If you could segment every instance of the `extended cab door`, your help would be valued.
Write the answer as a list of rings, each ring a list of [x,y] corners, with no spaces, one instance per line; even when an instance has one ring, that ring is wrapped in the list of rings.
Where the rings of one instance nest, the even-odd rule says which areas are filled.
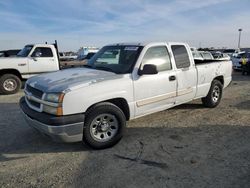
[[[56,55],[56,51],[55,53],[52,48],[48,47],[35,47],[35,48],[31,53],[29,60],[29,70],[30,76],[47,72],[55,71],[59,70],[59,67]]]
[[[171,45],[171,48],[175,62],[176,67],[177,87],[177,91],[176,104],[178,104],[186,102],[191,100],[194,99],[196,91],[197,79],[197,70],[194,64],[194,62],[191,55],[191,51],[186,49],[188,49],[188,47],[182,44],[177,44],[175,45]]]
[[[150,46],[143,50],[142,54],[143,56],[141,60],[140,69],[142,70],[144,65],[149,64],[156,65],[158,72],[157,74],[147,75],[142,75],[140,76],[137,74],[134,79],[134,87],[135,109],[135,116],[141,116],[150,113],[165,109],[173,105],[175,101],[176,91],[177,88],[176,75],[175,71],[173,69],[172,63],[170,59],[169,51],[166,45],[159,45],[157,46]]]

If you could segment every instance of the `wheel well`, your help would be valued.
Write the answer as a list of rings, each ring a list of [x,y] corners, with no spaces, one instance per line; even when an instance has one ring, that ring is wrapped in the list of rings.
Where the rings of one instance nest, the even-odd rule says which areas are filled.
[[[218,76],[213,79],[216,80],[220,81],[223,86],[224,84],[224,77],[222,76]]]
[[[115,99],[111,99],[99,102],[90,106],[86,111],[87,111],[91,108],[97,104],[104,102],[109,102],[115,105],[120,108],[123,112],[126,118],[126,120],[129,120],[130,116],[129,106],[128,105],[127,101],[123,98],[113,98]]]
[[[22,77],[19,71],[15,69],[4,69],[0,70],[0,76],[4,75],[5,74],[11,74],[15,75],[21,79],[22,81]]]

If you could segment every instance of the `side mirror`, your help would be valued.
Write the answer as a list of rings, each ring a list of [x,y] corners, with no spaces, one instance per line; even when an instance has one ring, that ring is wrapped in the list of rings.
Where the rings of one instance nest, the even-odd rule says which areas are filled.
[[[139,76],[144,75],[158,74],[158,71],[156,65],[150,64],[145,64],[143,67],[143,69],[138,71],[138,75],[141,75]]]

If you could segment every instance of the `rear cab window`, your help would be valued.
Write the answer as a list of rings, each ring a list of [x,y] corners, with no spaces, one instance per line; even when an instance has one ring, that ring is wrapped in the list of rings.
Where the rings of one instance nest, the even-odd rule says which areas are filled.
[[[179,69],[186,68],[190,67],[191,63],[190,62],[189,56],[186,48],[184,45],[172,45],[171,47],[174,57],[176,65],[177,68]]]

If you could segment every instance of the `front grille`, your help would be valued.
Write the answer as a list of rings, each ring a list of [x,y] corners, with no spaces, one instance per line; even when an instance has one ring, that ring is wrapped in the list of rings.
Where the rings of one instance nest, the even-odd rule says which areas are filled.
[[[41,106],[41,104],[40,103],[35,101],[34,97],[38,99],[42,99],[42,97],[44,93],[40,90],[33,87],[27,84],[25,89],[26,91],[26,96],[27,94],[26,98],[28,105],[33,109],[39,111],[39,110]],[[33,97],[33,98],[29,98],[32,97]]]
[[[38,98],[41,99],[43,95],[43,92],[38,89],[34,88],[27,84],[26,87],[27,92],[31,93],[33,96]]]
[[[40,108],[40,103],[27,99],[28,102],[33,106],[37,108]]]

